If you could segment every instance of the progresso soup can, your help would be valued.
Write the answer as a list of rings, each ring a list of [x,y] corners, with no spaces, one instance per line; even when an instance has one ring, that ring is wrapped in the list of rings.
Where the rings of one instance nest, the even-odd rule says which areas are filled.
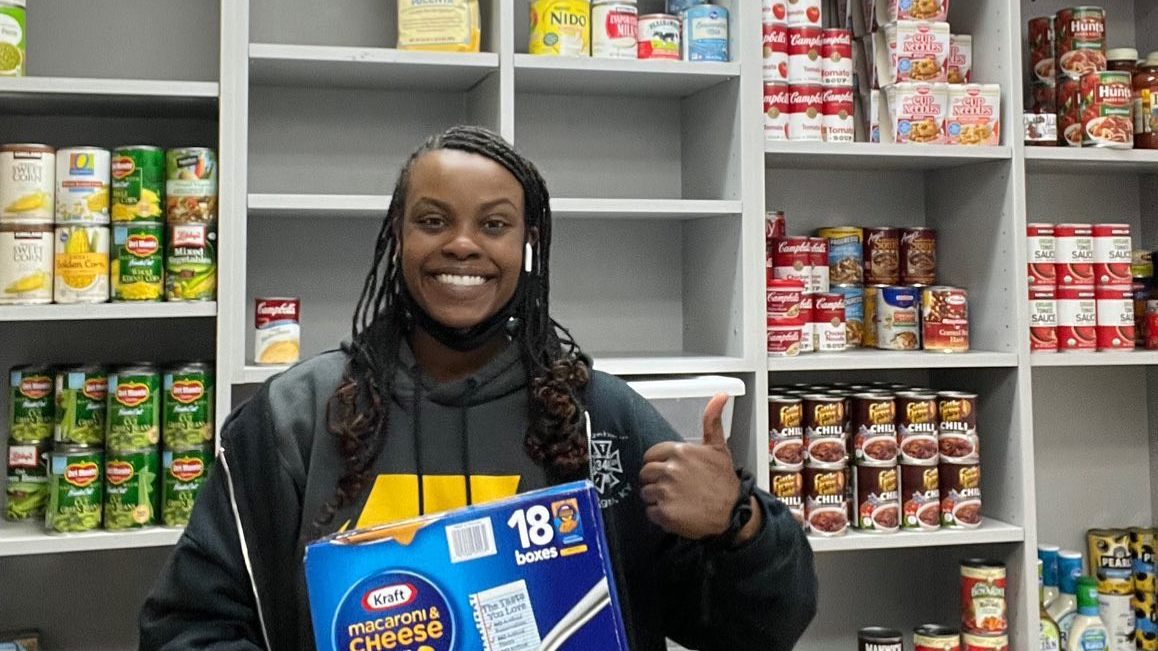
[[[726,8],[716,5],[705,4],[689,7],[680,14],[682,29],[682,58],[687,61],[703,61],[726,62],[730,61],[728,40],[729,32],[729,14]]]
[[[828,240],[829,269],[830,283],[835,284],[857,284],[863,282],[863,246],[864,232],[862,228],[850,226],[820,228],[817,235]]]
[[[70,533],[94,530],[101,526],[104,482],[104,456],[102,450],[85,446],[58,445],[49,455],[49,502],[46,509],[45,522],[47,531],[55,533]]]

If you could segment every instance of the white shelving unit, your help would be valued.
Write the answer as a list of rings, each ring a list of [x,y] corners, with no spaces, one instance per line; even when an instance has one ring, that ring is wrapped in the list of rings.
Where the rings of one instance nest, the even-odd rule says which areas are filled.
[[[99,320],[132,320],[174,318],[211,318],[217,315],[217,302],[201,302],[199,303],[120,303],[61,305],[13,306],[0,306],[0,322],[13,321],[76,321]]]
[[[815,553],[844,552],[856,553],[861,551],[955,546],[1023,542],[1025,534],[1023,528],[992,519],[985,518],[977,529],[965,530],[944,530],[929,532],[912,532],[906,531],[893,534],[876,534],[852,532],[844,536],[831,538],[810,538],[812,548]]]
[[[1,523],[0,528],[0,557],[22,556],[115,550],[126,550],[174,545],[182,533],[181,529],[154,527],[125,532],[97,531],[66,535],[46,535],[40,523]]]

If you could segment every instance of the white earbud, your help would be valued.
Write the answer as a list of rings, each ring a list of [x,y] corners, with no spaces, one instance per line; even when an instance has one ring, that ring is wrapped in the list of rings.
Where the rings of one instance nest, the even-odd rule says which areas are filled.
[[[524,262],[524,268],[527,273],[531,273],[533,265],[533,250],[531,244],[529,242],[525,243]]]

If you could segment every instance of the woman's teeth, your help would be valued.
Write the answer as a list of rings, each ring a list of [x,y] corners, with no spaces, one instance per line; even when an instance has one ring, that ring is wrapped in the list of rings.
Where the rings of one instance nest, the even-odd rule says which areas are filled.
[[[485,283],[486,279],[481,276],[470,276],[447,274],[438,274],[435,277],[438,282],[445,284],[460,286],[477,286]]]

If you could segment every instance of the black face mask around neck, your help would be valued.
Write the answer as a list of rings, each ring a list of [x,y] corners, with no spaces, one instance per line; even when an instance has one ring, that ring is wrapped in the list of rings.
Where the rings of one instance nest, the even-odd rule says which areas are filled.
[[[503,308],[480,323],[465,329],[452,328],[440,323],[432,317],[414,301],[405,287],[402,288],[403,304],[412,325],[419,327],[444,346],[459,352],[470,352],[480,348],[502,333],[513,336],[518,326],[518,320],[515,316],[516,306],[522,291],[522,279],[514,295]]]

